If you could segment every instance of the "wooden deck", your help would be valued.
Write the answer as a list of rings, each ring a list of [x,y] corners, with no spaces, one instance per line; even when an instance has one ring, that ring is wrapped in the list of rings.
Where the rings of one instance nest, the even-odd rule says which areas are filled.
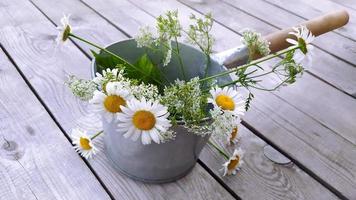
[[[0,199],[6,200],[21,199],[174,199],[308,199],[326,200],[333,199],[356,199],[356,1],[344,0],[201,0],[202,3],[185,0],[108,0],[100,2],[96,0],[0,0],[0,7]],[[90,53],[86,44],[69,42],[66,46],[56,48],[55,41],[56,27],[63,13],[71,13],[73,25],[78,27],[77,33],[99,44],[104,45],[131,37],[136,34],[141,25],[154,25],[155,17],[167,10],[178,9],[184,26],[190,13],[199,14],[212,12],[216,22],[213,31],[216,38],[215,52],[240,45],[240,29],[248,27],[265,34],[294,25],[328,11],[340,8],[348,9],[351,19],[347,26],[319,37],[315,42],[316,49],[312,68],[295,84],[276,92],[257,92],[251,109],[244,119],[240,133],[242,137],[240,144],[246,151],[244,159],[245,164],[237,175],[232,177],[221,177],[220,169],[223,158],[207,146],[204,150],[193,172],[175,183],[154,185],[136,182],[118,173],[112,168],[103,152],[103,144],[99,145],[101,152],[91,160],[82,159],[72,148],[69,136],[71,129],[77,126],[92,130],[100,130],[100,124],[92,124],[94,116],[86,109],[86,105],[75,99],[64,84],[68,74],[75,74],[84,78],[90,78]],[[264,156],[263,148],[268,144],[292,160],[293,164],[287,165],[275,164]],[[270,84],[277,80],[269,79]]]

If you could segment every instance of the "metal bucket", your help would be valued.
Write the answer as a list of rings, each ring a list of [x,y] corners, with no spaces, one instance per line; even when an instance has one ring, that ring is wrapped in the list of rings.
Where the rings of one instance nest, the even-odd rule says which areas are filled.
[[[177,180],[190,172],[195,165],[201,151],[209,139],[210,135],[200,136],[190,133],[181,124],[171,128],[177,132],[175,139],[162,144],[153,143],[149,145],[143,145],[140,140],[134,141],[124,138],[121,134],[116,131],[116,124],[103,120],[104,138],[104,142],[107,156],[111,159],[114,166],[117,170],[133,179],[150,183],[163,183]],[[188,78],[192,78],[198,76],[202,77],[205,72],[206,57],[202,52],[190,46],[184,44],[180,44],[180,50],[181,54]],[[144,48],[137,48],[135,40],[131,39],[111,44],[106,48],[133,63],[146,52],[154,62],[158,63],[163,56],[155,54]],[[169,65],[164,67],[163,71],[172,82],[178,78],[180,74],[178,57],[173,56]],[[208,74],[215,74],[227,70],[213,59],[209,66]],[[231,80],[228,76],[217,81],[221,84]],[[92,63],[93,77],[96,71],[95,59]]]

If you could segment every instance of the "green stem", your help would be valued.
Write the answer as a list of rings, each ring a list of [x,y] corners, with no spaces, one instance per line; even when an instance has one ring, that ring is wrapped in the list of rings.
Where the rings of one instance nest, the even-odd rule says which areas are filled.
[[[222,155],[228,160],[229,160],[229,157],[225,151],[220,148],[209,139],[208,142],[212,147],[213,147]]]
[[[187,80],[185,72],[183,63],[182,59],[180,55],[179,44],[176,36],[175,38],[175,42],[176,46],[177,56],[179,60],[180,67],[183,75],[183,79],[186,80]]]
[[[141,69],[139,68],[138,68],[127,61],[119,56],[104,48],[87,40],[75,35],[72,33],[70,33],[69,36],[70,36],[81,41],[90,45],[101,50],[101,51],[105,52],[114,57],[118,59],[118,60],[126,65],[135,69],[142,72],[143,73]],[[159,84],[162,85],[162,82],[158,80],[153,78],[154,81]]]
[[[199,82],[207,81],[212,79],[217,78],[221,76],[224,76],[237,71],[241,69],[250,67],[251,66],[256,65],[263,62],[282,55],[289,52],[290,51],[300,48],[299,46],[294,46],[296,47],[286,49],[286,50],[281,51],[275,54],[268,56],[265,57],[241,66],[234,68],[236,69],[228,70],[227,71],[208,77],[204,78],[199,80]]]
[[[208,74],[209,67],[211,63],[211,59],[209,54],[206,54],[206,59],[207,59],[205,71],[204,76],[204,78],[206,78]]]
[[[272,70],[271,71],[261,74],[249,77],[247,78],[253,79],[251,78],[255,78],[267,75],[276,71]]]
[[[273,88],[269,89],[258,87],[251,85],[248,86],[259,90],[268,91],[275,91],[277,89],[286,82],[288,81],[288,78],[284,80],[279,84]]]
[[[91,140],[95,139],[96,137],[103,133],[103,130],[100,131],[96,133],[96,134],[91,137]]]

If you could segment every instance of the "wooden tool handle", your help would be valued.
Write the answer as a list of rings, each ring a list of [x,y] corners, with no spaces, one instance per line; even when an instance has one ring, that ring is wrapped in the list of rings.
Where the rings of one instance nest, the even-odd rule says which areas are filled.
[[[334,11],[326,14],[322,16],[315,18],[298,25],[304,25],[311,31],[313,35],[317,36],[333,30],[343,26],[347,23],[349,19],[349,15],[346,10],[337,10],[339,11]],[[284,49],[290,46],[290,44],[286,42],[287,37],[291,37],[288,33],[294,30],[291,29],[293,28],[288,28],[273,33],[266,36],[265,39],[270,42],[270,47],[271,53],[275,53],[276,52]]]

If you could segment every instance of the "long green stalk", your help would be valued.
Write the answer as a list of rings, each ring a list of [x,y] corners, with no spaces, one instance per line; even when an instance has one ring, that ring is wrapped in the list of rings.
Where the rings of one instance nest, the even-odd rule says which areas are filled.
[[[100,131],[96,133],[96,134],[91,137],[91,140],[95,139],[95,138],[103,133],[103,130]]]
[[[236,69],[228,70],[227,71],[217,74],[216,74],[212,76],[207,77],[199,80],[199,82],[202,82],[210,80],[216,78],[227,75],[231,73],[235,72],[244,68],[245,68],[256,65],[263,62],[282,55],[289,52],[290,51],[300,48],[301,47],[297,46],[292,48],[291,48],[281,51],[276,54],[275,54],[268,56],[265,57],[241,66],[234,68]]]
[[[208,143],[213,147],[222,155],[223,155],[228,161],[229,157],[225,151],[220,148],[209,139],[208,142]]]
[[[185,71],[182,59],[180,55],[180,52],[179,45],[177,37],[175,37],[175,41],[176,47],[177,55],[179,62],[181,70],[183,77],[184,80],[187,80]]]

